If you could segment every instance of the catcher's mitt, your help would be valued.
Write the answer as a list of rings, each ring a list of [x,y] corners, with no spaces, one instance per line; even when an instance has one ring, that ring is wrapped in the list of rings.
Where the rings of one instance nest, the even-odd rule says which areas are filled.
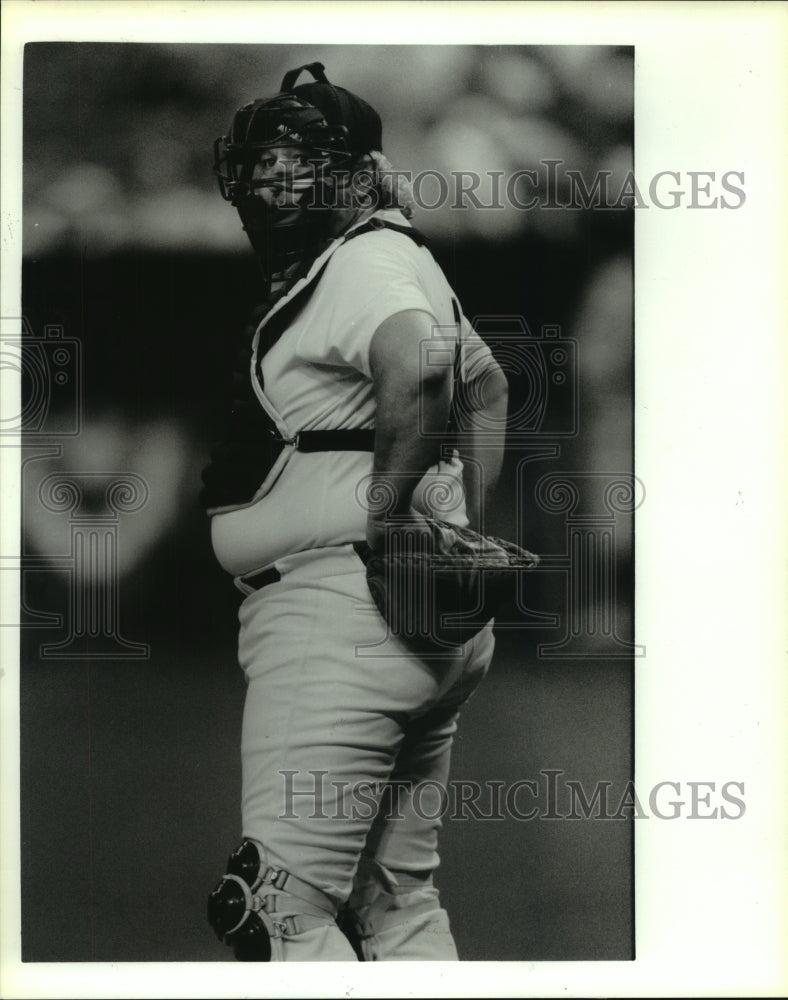
[[[368,586],[376,605],[394,633],[422,652],[448,651],[472,638],[493,618],[501,605],[515,596],[518,571],[534,569],[539,561],[538,557],[513,543],[434,519],[420,517],[409,523],[388,525],[384,551],[374,551],[365,543],[356,544],[356,551],[365,563]]]

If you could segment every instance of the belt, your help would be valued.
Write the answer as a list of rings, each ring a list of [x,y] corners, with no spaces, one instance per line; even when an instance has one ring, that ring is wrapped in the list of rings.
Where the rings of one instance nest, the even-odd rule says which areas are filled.
[[[281,574],[274,566],[267,569],[247,575],[241,578],[242,582],[250,587],[254,590],[259,590],[270,584],[278,582],[281,578]]]

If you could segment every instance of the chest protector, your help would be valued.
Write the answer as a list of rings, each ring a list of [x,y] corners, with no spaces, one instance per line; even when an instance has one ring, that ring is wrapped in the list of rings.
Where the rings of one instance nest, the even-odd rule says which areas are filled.
[[[332,451],[374,451],[374,429],[351,428],[303,431],[290,440],[285,440],[255,394],[252,378],[263,388],[262,362],[266,352],[272,348],[314,292],[330,260],[330,255],[314,277],[289,299],[260,330],[255,351],[252,346],[259,324],[275,304],[270,302],[255,311],[244,333],[244,344],[237,358],[229,388],[229,412],[224,438],[211,450],[210,461],[202,473],[201,504],[210,514],[250,505],[287,444],[303,452]],[[413,227],[400,226],[376,217],[349,233],[343,243],[372,231],[390,229],[409,237],[419,246],[426,244],[426,238]],[[459,350],[455,360],[455,394],[459,385]],[[453,298],[454,319],[460,324],[460,309]]]

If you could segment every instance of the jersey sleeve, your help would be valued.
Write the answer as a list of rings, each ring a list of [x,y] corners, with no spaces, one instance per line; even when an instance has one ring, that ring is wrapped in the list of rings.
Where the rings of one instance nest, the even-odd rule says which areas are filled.
[[[311,323],[310,336],[303,338],[298,351],[305,360],[317,360],[355,369],[371,378],[370,347],[375,331],[386,319],[404,310],[418,310],[430,314],[436,323],[439,305],[430,301],[425,284],[420,278],[420,268],[424,266],[419,249],[408,237],[384,231],[368,234],[340,248],[331,260],[314,303],[315,312],[319,314],[319,323]]]
[[[479,378],[483,378],[487,370],[498,366],[491,351],[487,344],[474,329],[471,323],[463,315],[462,320],[460,365],[460,375],[465,383],[470,383]]]

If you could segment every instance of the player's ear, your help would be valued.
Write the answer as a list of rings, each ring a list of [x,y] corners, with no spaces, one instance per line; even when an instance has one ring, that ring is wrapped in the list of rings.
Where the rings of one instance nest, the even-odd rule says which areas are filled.
[[[396,171],[390,161],[379,150],[372,150],[368,155],[372,163],[376,178],[376,183],[382,193],[383,207],[398,208],[407,219],[413,218],[415,211],[415,202],[412,187],[404,171]]]

